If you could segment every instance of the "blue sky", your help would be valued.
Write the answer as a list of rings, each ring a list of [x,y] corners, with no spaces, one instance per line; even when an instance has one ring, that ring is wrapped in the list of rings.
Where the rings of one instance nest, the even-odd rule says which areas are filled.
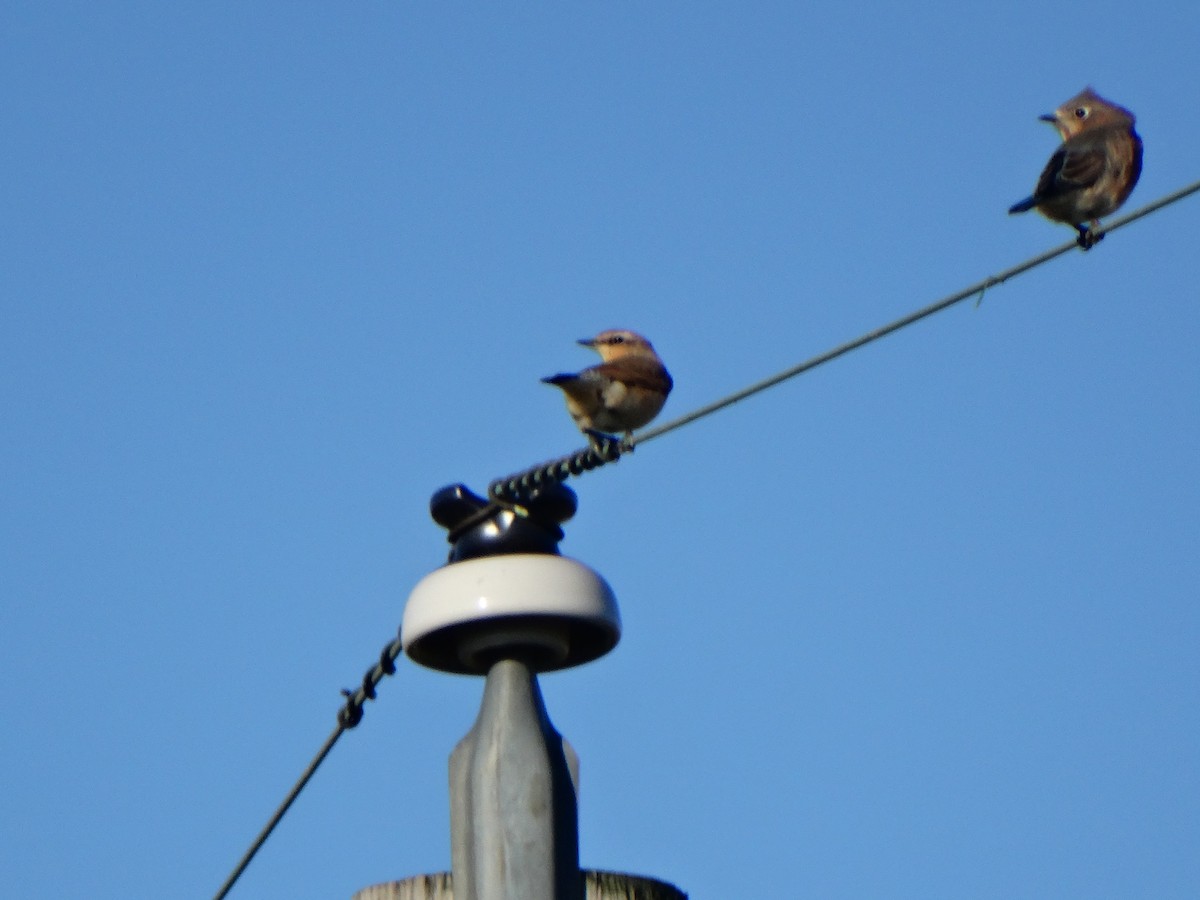
[[[410,588],[445,559],[444,536],[427,517],[429,494],[452,481],[473,485],[581,446],[556,392],[536,379],[592,362],[573,340],[618,325],[649,335],[677,380],[664,416],[674,417],[1068,239],[1071,230],[1006,208],[1029,193],[1057,138],[1037,117],[1088,85],[1137,112],[1147,163],[1130,210],[1200,177],[1194,104],[1200,7],[1098,2],[1052,15],[1043,2],[935,7],[770,3],[430,5],[395,3],[16,3],[1,14],[0,251],[0,659],[5,725],[0,732],[0,877],[12,897],[210,897],[333,726],[340,699],[395,632]],[[939,316],[673,434],[575,483],[581,505],[561,547],[605,575],[618,595],[626,633],[608,658],[541,681],[551,716],[582,757],[581,853],[584,866],[655,875],[699,897],[783,897],[1194,897],[1200,894],[1200,418],[1196,342],[1200,329],[1194,197]],[[243,877],[234,898],[342,898],[369,884],[449,867],[446,757],[474,720],[482,683],[402,664]]]

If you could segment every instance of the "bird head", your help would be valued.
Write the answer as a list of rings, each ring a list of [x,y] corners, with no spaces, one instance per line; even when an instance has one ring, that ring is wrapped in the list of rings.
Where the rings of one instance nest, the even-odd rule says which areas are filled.
[[[1106,125],[1121,124],[1132,126],[1135,120],[1133,114],[1126,109],[1110,102],[1099,96],[1092,88],[1089,87],[1057,108],[1054,113],[1040,116],[1041,120],[1053,123],[1064,141],[1089,129]]]
[[[593,338],[579,340],[578,344],[594,349],[605,362],[631,355],[639,355],[657,358],[655,351],[648,340],[635,332],[624,329],[610,329],[600,333]]]

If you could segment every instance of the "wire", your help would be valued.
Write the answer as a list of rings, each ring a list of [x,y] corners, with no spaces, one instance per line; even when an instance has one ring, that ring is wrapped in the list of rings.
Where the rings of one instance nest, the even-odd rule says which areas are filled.
[[[571,475],[577,475],[618,459],[622,453],[632,449],[632,443],[627,443],[605,436],[596,436],[596,443],[589,447],[497,480],[489,485],[488,494],[492,502],[455,529],[450,536],[451,543],[460,534],[492,516],[497,505],[507,508],[544,484],[564,481]]]
[[[1080,245],[1073,240],[1012,267],[865,334],[659,426],[640,432],[624,443],[613,442],[615,451],[586,468],[593,468],[614,460],[637,445],[655,439],[826,363],[972,297],[982,297],[987,290],[1069,252]],[[586,451],[578,452],[494,481],[489,487],[489,495],[499,506],[518,502],[524,491],[552,480],[563,481],[571,474],[579,475],[571,464]],[[1200,180],[1092,231],[1098,240],[1105,235],[1176,202],[1200,190]]]
[[[344,726],[339,725],[326,740],[323,746],[279,807],[215,895],[215,900],[221,900],[226,896],[298,796],[345,730]]]
[[[560,482],[616,460],[635,446],[657,438],[826,363],[969,298],[983,295],[986,291],[1074,249],[1079,245],[1072,240],[894,321],[655,428],[645,430],[626,441],[598,439],[592,446],[491,482],[488,489],[489,503],[467,521],[470,527],[483,522],[500,509],[510,509],[544,484]],[[385,647],[377,664],[364,675],[362,684],[356,692],[342,691],[348,702],[339,710],[337,726],[213,899],[223,900],[342,735],[362,721],[364,701],[375,699],[375,688],[385,675],[395,674],[395,661],[403,651],[399,636]],[[1093,231],[1097,240],[1106,235],[1200,190],[1198,181]],[[465,529],[461,525],[455,532],[461,534]]]
[[[992,276],[903,317],[772,376],[655,428],[647,430],[633,437],[631,443],[636,445],[654,439],[839,357],[974,296],[981,296],[989,289],[1060,256],[1078,247],[1078,243],[1073,240]],[[1154,212],[1200,190],[1200,180],[1149,204],[1103,227],[1092,230],[1097,241],[1105,235]]]
[[[359,688],[355,691],[343,690],[346,702],[337,714],[337,726],[249,848],[215,895],[213,900],[223,900],[258,852],[344,732],[356,726],[362,720],[364,702],[375,699],[377,685],[383,677],[396,673],[395,661],[402,652],[402,639],[398,636],[381,651],[379,662],[366,672]]]

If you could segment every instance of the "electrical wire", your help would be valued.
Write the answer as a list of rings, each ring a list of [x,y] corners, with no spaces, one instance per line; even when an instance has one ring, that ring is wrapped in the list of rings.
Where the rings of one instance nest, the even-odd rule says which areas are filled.
[[[363,715],[363,704],[368,700],[374,700],[376,695],[375,688],[384,677],[396,673],[395,661],[402,652],[402,639],[398,636],[382,649],[378,662],[366,672],[357,691],[342,690],[347,702],[338,710],[337,725],[296,783],[214,896],[214,900],[223,900],[248,866],[344,732],[354,727],[361,722]]]
[[[657,427],[645,430],[626,441],[612,439],[491,482],[488,489],[490,503],[470,518],[470,525],[481,523],[500,509],[519,508],[519,502],[544,484],[559,482],[614,461],[638,444],[653,440],[864,346],[971,297],[982,297],[986,291],[1064,254],[1079,246],[1073,240],[994,275],[878,328]],[[341,736],[362,721],[364,701],[375,699],[375,688],[384,676],[395,673],[395,661],[403,650],[399,636],[385,647],[377,664],[365,674],[357,692],[343,691],[348,701],[339,711],[337,726],[215,896],[213,900],[223,900]],[[1199,180],[1102,227],[1092,230],[1097,239],[1199,191]]]
[[[489,484],[489,496],[495,505],[492,509],[519,504],[521,498],[531,490],[552,481],[561,481],[614,460],[637,445],[655,439],[851,352],[972,297],[982,298],[987,290],[1067,253],[1080,246],[1073,240],[1007,269],[856,338],[654,428],[646,429],[623,442],[613,441],[602,455],[593,449],[582,450],[499,479]],[[1092,231],[1098,240],[1107,234],[1200,191],[1200,180]]]

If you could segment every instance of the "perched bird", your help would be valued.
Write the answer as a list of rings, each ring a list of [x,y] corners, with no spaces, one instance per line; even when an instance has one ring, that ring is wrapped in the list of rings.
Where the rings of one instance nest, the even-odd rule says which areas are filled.
[[[1078,230],[1078,244],[1086,251],[1100,239],[1089,228],[1097,228],[1099,219],[1117,210],[1133,191],[1141,172],[1143,144],[1134,128],[1135,118],[1130,111],[1104,100],[1089,87],[1051,113],[1038,118],[1054,123],[1064,142],[1051,157],[1040,177],[1033,195],[1009,208],[1010,215],[1035,208],[1049,219],[1070,224]]]
[[[673,385],[673,380],[648,340],[635,332],[613,328],[578,343],[598,351],[602,363],[575,374],[558,374],[541,380],[563,389],[569,414],[595,446],[607,435],[622,433],[628,446],[633,430],[648,424],[661,410]]]

